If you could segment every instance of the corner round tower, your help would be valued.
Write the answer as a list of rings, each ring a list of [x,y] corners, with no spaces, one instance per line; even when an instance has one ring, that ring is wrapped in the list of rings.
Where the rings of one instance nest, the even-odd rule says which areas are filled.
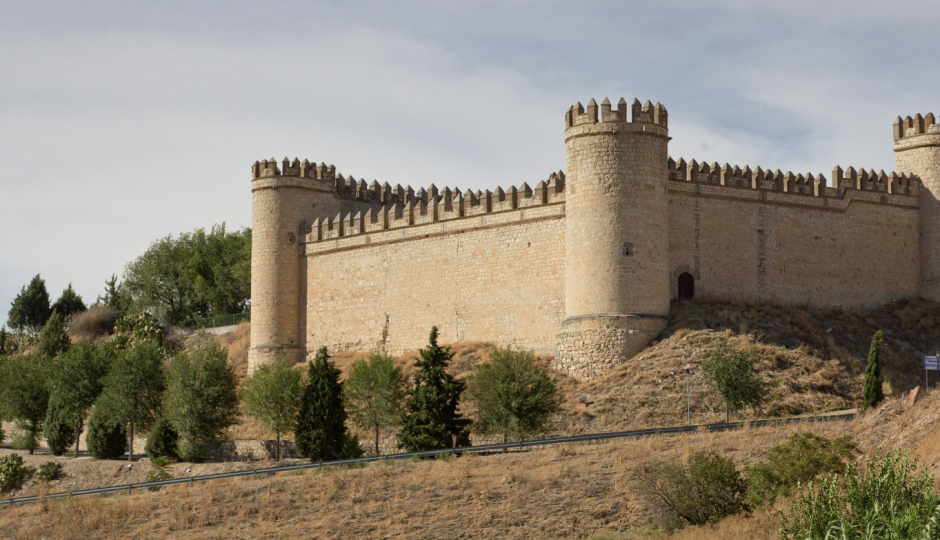
[[[334,181],[336,167],[284,159],[280,169],[274,158],[254,163],[252,172],[251,330],[249,356],[249,372],[253,372],[259,365],[273,363],[282,357],[297,363],[305,358],[305,266],[303,237],[312,221],[311,217],[321,210],[321,203],[335,198]]]
[[[920,266],[920,297],[935,301],[940,301],[940,125],[936,124],[934,115],[930,112],[925,116],[918,115],[902,119],[898,117],[893,125],[897,172],[917,176],[921,182],[919,193],[920,204],[919,209],[920,234],[919,238]]]
[[[556,367],[581,380],[591,379],[640,352],[665,328],[668,318],[670,294],[667,268],[669,247],[667,186],[668,136],[667,110],[659,104],[632,102],[632,121],[627,120],[627,103],[622,98],[614,111],[606,98],[599,108],[593,99],[585,109],[579,102],[566,113],[566,120],[565,317],[557,341]]]

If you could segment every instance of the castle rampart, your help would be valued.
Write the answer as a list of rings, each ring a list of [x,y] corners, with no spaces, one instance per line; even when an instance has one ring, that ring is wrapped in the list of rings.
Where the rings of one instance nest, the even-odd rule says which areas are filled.
[[[664,327],[669,302],[689,297],[802,304],[820,307],[866,307],[902,298],[935,294],[940,270],[940,238],[936,194],[940,189],[940,137],[931,115],[895,123],[898,172],[835,167],[830,176],[668,158],[668,112],[659,104],[592,102],[586,108],[576,104],[565,114],[567,167],[539,182],[490,191],[404,187],[343,177],[334,167],[293,160],[257,162],[253,168],[252,366],[284,355],[298,361],[323,344],[334,350],[385,350],[398,353],[423,347],[430,326],[439,325],[443,341],[487,341],[527,348],[556,358],[554,366],[582,379],[591,378],[642,349]]]

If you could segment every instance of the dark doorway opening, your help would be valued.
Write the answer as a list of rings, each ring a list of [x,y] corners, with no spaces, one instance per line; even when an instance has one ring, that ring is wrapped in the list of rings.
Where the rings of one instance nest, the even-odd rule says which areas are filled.
[[[693,276],[689,272],[684,272],[678,276],[678,300],[690,300],[694,298],[694,289],[695,285]]]

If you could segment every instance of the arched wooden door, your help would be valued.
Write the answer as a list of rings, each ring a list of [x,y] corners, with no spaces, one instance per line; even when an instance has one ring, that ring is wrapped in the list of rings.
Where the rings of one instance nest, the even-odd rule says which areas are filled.
[[[678,276],[678,300],[690,300],[694,298],[694,287],[695,285],[693,276],[689,272],[684,272]]]

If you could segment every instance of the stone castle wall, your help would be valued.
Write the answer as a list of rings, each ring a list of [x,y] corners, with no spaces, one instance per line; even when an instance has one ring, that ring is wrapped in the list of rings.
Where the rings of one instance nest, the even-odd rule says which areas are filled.
[[[273,160],[256,163],[253,169],[252,331],[251,367],[284,356],[298,360],[311,356],[316,349],[404,352],[425,346],[431,326],[439,326],[443,342],[487,341],[556,356],[555,367],[583,381],[634,355],[664,327],[669,301],[680,297],[679,277],[694,284],[694,297],[842,308],[867,307],[918,295],[940,301],[940,130],[932,116],[899,119],[894,126],[898,173],[835,168],[830,177],[670,159],[666,153],[667,113],[661,105],[620,102],[614,111],[607,100],[599,107],[592,101],[586,110],[579,104],[566,113],[569,180],[559,171],[530,189],[528,184],[492,192],[402,188],[345,178],[330,167],[285,159],[280,169]]]

